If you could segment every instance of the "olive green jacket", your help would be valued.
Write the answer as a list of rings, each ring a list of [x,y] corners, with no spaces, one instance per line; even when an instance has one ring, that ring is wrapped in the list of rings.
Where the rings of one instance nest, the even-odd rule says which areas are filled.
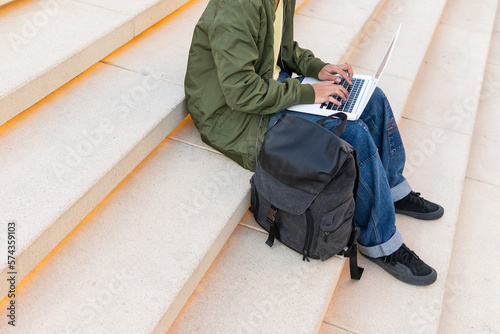
[[[296,79],[287,79],[282,83],[272,79],[275,62],[273,51],[275,8],[275,0],[211,0],[201,17],[195,28],[188,61],[185,88],[188,109],[203,141],[251,171],[255,170],[258,153],[267,130],[270,114],[278,112],[298,103],[314,103],[315,94],[312,86],[302,84]],[[300,48],[293,38],[293,18],[296,0],[283,0],[284,4],[284,16],[283,36],[278,64],[282,70],[300,75],[316,77],[325,63],[315,57],[311,51]]]

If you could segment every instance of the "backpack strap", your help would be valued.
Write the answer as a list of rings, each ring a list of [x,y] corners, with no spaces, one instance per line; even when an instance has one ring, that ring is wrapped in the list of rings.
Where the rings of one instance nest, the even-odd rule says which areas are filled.
[[[334,134],[339,137],[341,136],[341,135],[345,130],[347,123],[347,117],[346,113],[338,112],[325,117],[315,122],[318,124],[322,126],[327,120],[335,118],[338,118],[342,120],[341,124],[334,129]]]
[[[360,233],[360,229],[356,226],[355,213],[352,220],[352,227],[353,227],[348,245],[348,249],[344,255],[345,257],[349,257],[349,263],[350,269],[351,279],[359,280],[361,277],[364,269],[357,265],[357,244],[356,242],[358,238]],[[357,153],[354,149],[353,155],[354,159],[354,163],[356,167],[356,175],[354,187],[353,191],[353,195],[356,202],[357,197],[357,193],[359,182],[359,172],[358,168]]]
[[[273,205],[270,206],[269,212],[266,218],[266,220],[270,225],[269,235],[266,244],[271,247],[273,246],[276,233],[277,226],[276,225],[276,215],[278,211],[278,209]]]
[[[344,254],[344,256],[349,258],[349,263],[351,279],[359,280],[361,278],[364,268],[359,267],[357,264],[357,245],[356,241],[359,235],[360,231],[358,227],[355,227],[352,232],[350,238],[348,245],[349,245],[348,250]]]

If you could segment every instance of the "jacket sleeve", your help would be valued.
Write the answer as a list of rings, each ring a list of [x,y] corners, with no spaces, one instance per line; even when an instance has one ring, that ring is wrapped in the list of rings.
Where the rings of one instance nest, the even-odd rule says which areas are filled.
[[[326,65],[326,63],[315,57],[312,51],[305,49],[301,48],[297,42],[293,41],[291,49],[287,49],[285,45],[283,52],[284,55],[290,56],[283,59],[286,68],[300,75],[311,77],[318,79],[318,74],[321,69]]]
[[[235,110],[257,114],[270,114],[280,111],[298,103],[311,103],[311,93],[314,100],[314,92],[311,85],[302,85],[297,79],[288,79],[281,83],[271,78],[265,80],[256,72],[255,65],[259,60],[259,51],[257,45],[257,41],[259,37],[259,30],[265,23],[266,18],[261,16],[261,9],[251,1],[247,0],[223,1],[218,10],[208,31],[210,43],[218,77],[227,105]]]

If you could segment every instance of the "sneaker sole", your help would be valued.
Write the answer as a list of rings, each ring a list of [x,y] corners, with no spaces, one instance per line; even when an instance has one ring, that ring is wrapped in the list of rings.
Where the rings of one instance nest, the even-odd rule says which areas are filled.
[[[442,217],[444,213],[444,208],[440,206],[439,209],[433,212],[428,213],[424,213],[409,211],[399,209],[395,209],[395,213],[401,214],[422,220],[434,220],[438,219]]]
[[[372,258],[361,253],[363,256],[376,264],[397,279],[403,282],[411,285],[420,286],[426,286],[431,284],[435,282],[437,278],[437,273],[431,266],[432,272],[425,276],[412,276],[406,275],[396,270],[393,270],[391,266],[376,258]]]

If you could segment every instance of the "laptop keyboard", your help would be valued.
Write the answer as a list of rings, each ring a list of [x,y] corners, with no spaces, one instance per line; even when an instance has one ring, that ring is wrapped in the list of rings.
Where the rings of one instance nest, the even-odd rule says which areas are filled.
[[[349,98],[344,102],[338,95],[332,95],[337,101],[341,102],[341,105],[337,105],[331,102],[326,102],[322,103],[320,107],[321,109],[325,107],[326,109],[334,111],[340,111],[348,113],[352,112],[355,102],[358,97],[362,87],[365,80],[358,78],[351,78],[352,84],[353,85],[349,85],[347,81],[343,77],[340,84],[347,90],[349,94]]]

